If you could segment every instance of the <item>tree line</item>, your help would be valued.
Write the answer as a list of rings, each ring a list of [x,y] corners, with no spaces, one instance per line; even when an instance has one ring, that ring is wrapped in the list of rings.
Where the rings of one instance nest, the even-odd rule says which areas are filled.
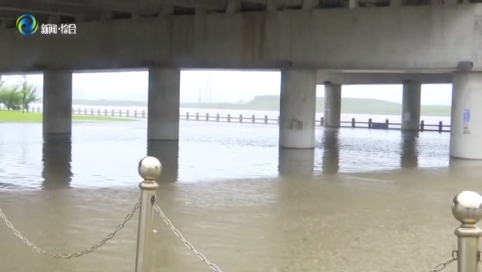
[[[4,105],[7,110],[26,111],[28,112],[30,104],[35,102],[39,100],[36,91],[36,87],[28,83],[25,76],[23,80],[17,84],[13,85],[6,85],[4,80],[0,79],[0,105]]]

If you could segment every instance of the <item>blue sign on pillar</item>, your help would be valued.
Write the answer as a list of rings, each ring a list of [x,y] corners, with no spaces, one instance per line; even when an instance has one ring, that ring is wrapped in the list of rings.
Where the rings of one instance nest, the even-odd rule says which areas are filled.
[[[464,123],[463,134],[470,134],[470,111],[469,109],[465,109],[463,113],[463,119]]]

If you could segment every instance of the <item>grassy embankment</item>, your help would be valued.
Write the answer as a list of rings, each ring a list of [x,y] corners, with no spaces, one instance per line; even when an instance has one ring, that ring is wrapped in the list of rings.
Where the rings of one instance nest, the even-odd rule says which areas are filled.
[[[342,113],[349,114],[361,114],[396,115],[400,115],[402,110],[401,104],[382,100],[373,99],[342,98]],[[257,96],[252,100],[243,104],[223,103],[181,103],[181,108],[214,109],[252,110],[263,111],[279,111],[279,96],[270,95],[268,96]],[[147,106],[147,102],[135,101],[90,100],[74,100],[74,104],[80,105],[111,106],[132,106],[143,107]],[[450,116],[450,106],[422,106],[421,113],[424,116]],[[317,104],[317,112],[324,112],[324,97],[318,97],[316,102]]]
[[[14,111],[0,110],[0,123],[10,122],[21,123],[35,123],[42,122],[42,113],[38,113],[26,112],[22,113],[21,111]],[[78,122],[100,122],[123,121],[132,121],[135,119],[121,118],[112,117],[92,116],[73,116],[73,121]]]

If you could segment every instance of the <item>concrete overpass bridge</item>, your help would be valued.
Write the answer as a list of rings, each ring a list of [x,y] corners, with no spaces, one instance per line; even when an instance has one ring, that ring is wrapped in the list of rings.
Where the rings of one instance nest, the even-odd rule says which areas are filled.
[[[179,140],[179,90],[181,69],[249,69],[278,70],[282,72],[280,111],[280,146],[287,148],[313,148],[315,143],[314,133],[316,84],[325,84],[325,126],[339,128],[342,84],[380,84],[395,83],[404,84],[402,130],[417,130],[420,119],[420,95],[422,83],[453,83],[452,122],[450,156],[467,159],[482,159],[482,128],[477,124],[482,124],[482,93],[476,89],[482,82],[482,6],[471,0],[204,0],[43,0],[1,0],[0,5],[0,17],[3,27],[0,31],[0,74],[42,72],[44,76],[44,134],[71,134],[72,72],[92,70],[149,69],[148,140]],[[21,35],[15,25],[16,19],[26,12],[36,17],[39,24],[76,24],[76,35],[44,35],[37,33],[30,36]],[[463,111],[471,111],[470,134],[464,133]]]

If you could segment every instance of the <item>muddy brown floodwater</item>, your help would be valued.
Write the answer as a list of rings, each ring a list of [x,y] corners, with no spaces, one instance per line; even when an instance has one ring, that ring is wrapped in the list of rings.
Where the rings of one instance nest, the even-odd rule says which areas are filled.
[[[56,253],[73,253],[87,249],[107,236],[124,218],[139,198],[137,163],[146,154],[158,156],[165,165],[158,192],[158,203],[173,223],[196,248],[225,272],[291,272],[295,271],[358,272],[427,272],[439,263],[448,259],[457,242],[452,231],[458,226],[450,211],[451,199],[462,190],[479,191],[482,169],[476,162],[448,161],[448,134],[429,133],[403,134],[399,131],[372,131],[359,129],[317,130],[317,148],[313,151],[277,151],[277,127],[235,124],[182,122],[180,143],[145,143],[145,121],[130,123],[100,124],[74,124],[72,142],[56,141],[43,143],[40,124],[1,124],[0,143],[0,208],[25,237],[46,251]],[[21,242],[5,224],[0,224],[0,271],[17,272],[81,272],[100,271],[105,272],[134,271],[137,215],[122,230],[101,248],[85,256],[68,260],[59,260],[38,253]],[[153,247],[153,271],[179,272],[210,271],[172,232],[156,214]],[[444,271],[455,271],[454,263]]]

